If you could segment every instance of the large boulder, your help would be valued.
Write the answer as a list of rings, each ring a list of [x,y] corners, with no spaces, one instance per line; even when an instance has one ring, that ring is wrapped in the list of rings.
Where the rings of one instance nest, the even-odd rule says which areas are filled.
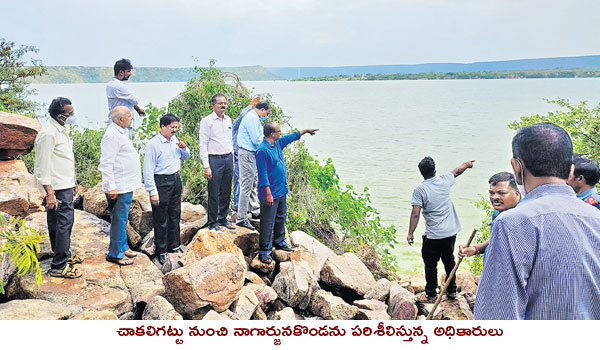
[[[458,299],[452,300],[446,299],[440,302],[432,319],[437,320],[473,320],[473,314],[466,299],[462,297],[456,298]]]
[[[26,300],[14,300],[0,304],[0,320],[61,320],[68,319],[73,314],[81,310],[81,309],[75,306],[67,306],[44,300],[34,299],[28,299]]]
[[[414,293],[420,293],[425,291],[426,281],[424,273],[420,273],[407,277],[409,278],[404,278],[403,277],[402,282],[408,282],[410,283],[410,287],[413,289]],[[441,271],[438,271],[438,276],[440,272]]]
[[[383,279],[378,280],[375,285],[373,285],[371,289],[364,295],[365,299],[373,299],[381,301],[385,301],[389,296],[390,288],[392,283],[386,278],[381,278]]]
[[[108,247],[110,239],[110,224],[92,214],[79,210],[75,210],[74,215],[74,223],[71,235],[71,252],[72,256],[78,255],[83,258],[105,255],[108,251]],[[44,237],[40,247],[40,251],[37,255],[40,260],[50,257],[52,253],[50,242],[48,235],[46,212],[38,212],[32,214],[26,218],[28,224]]]
[[[29,153],[34,148],[35,139],[41,128],[41,124],[37,119],[0,111],[0,135],[3,135],[0,139],[0,160],[10,160],[22,155]]]
[[[172,271],[163,276],[163,281],[165,288],[165,296],[180,314],[192,315],[199,309],[209,305],[216,311],[221,312],[227,309],[237,298],[237,294],[243,286],[245,272],[245,268],[236,256],[230,253],[217,253],[178,269]]]
[[[76,266],[83,273],[82,277],[75,279],[68,279],[52,277],[43,272],[40,288],[36,287],[33,275],[16,276],[7,291],[7,298],[12,299],[40,299],[59,304],[76,306],[86,310],[106,310],[118,315],[133,311],[131,296],[121,276],[121,269],[127,269],[133,266],[122,267],[106,261],[104,256],[87,257],[82,264]],[[49,269],[50,261],[46,260],[40,264],[44,272]]]
[[[292,246],[309,253],[307,254],[303,252],[302,259],[308,261],[313,269],[314,276],[320,276],[320,271],[326,260],[331,256],[336,256],[335,252],[315,238],[301,231],[295,231],[290,234],[290,239]]]
[[[164,297],[158,295],[150,299],[146,306],[142,315],[142,320],[182,320],[183,318],[180,314],[176,312],[174,308]]]
[[[107,210],[106,211],[108,204],[105,193],[102,190],[102,183],[100,182],[94,187],[89,189],[82,194],[83,198],[83,210],[87,212],[95,215],[104,219],[109,219],[109,214]]]
[[[314,314],[328,320],[350,320],[357,316],[359,310],[356,306],[348,305],[342,298],[335,296],[329,292],[322,290],[318,290],[313,294],[310,307],[310,311]]]
[[[140,245],[138,248],[139,250],[150,257],[151,257],[155,256],[156,246],[155,247],[154,236],[154,231],[152,230],[144,236]]]
[[[415,320],[418,313],[418,309],[415,303],[415,295],[410,292],[396,283],[392,283],[390,288],[388,308],[387,312],[393,320]]]
[[[11,160],[9,161],[0,161],[0,194],[0,211],[15,216],[26,217],[29,213],[42,210],[41,203],[43,198],[39,190],[33,186],[33,175],[29,174],[22,160]]]
[[[138,254],[138,256],[134,258],[134,264],[121,269],[121,276],[125,284],[129,290],[134,304],[147,303],[156,296],[164,294],[164,286],[162,280],[163,274],[150,260],[145,254]]]
[[[181,202],[181,224],[197,223],[200,227],[205,225],[207,221],[207,214],[206,210],[203,206],[199,205],[195,205],[187,202]]]
[[[286,263],[290,265],[286,270],[279,273],[275,278],[272,284],[272,287],[280,298],[288,305],[293,307],[297,307],[304,310],[309,306],[312,296],[319,288],[318,281],[308,269],[298,262],[294,261]]]
[[[333,255],[328,258],[322,268],[320,274],[320,280],[324,283],[332,288],[350,296],[355,299],[362,297],[376,284],[376,280],[368,269],[359,259],[355,254],[349,252],[339,256]]]
[[[251,255],[258,251],[259,245],[259,233],[256,231],[241,227],[236,227],[236,229],[228,231],[233,239],[233,243],[240,248],[245,256]]]
[[[131,249],[137,249],[141,243],[142,242],[142,238],[133,228],[128,222],[126,226],[126,231],[128,244]]]
[[[140,234],[142,237],[153,229],[152,214],[152,209],[149,195],[143,186],[133,191],[133,195],[129,215],[129,222],[136,232]]]
[[[253,316],[260,304],[260,302],[252,289],[245,285],[240,291],[238,295],[238,299],[233,303],[231,307],[231,311],[237,315],[240,320],[250,320]]]
[[[242,265],[246,266],[244,255],[240,248],[235,245],[230,235],[226,232],[215,231],[207,229],[202,229],[196,233],[193,240],[188,246],[180,261],[183,266],[189,265],[208,256],[219,253],[230,253],[236,256]]]
[[[192,240],[196,234],[205,224],[207,220],[198,220],[198,221],[186,223],[181,222],[180,227],[180,243],[183,245],[188,245]]]

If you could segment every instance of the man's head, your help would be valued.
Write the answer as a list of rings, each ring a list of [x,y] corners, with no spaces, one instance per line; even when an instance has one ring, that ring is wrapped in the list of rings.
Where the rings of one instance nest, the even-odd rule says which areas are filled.
[[[512,147],[513,157],[511,161],[516,178],[518,184],[523,184],[524,178],[526,174],[535,177],[553,177],[566,181],[571,171],[573,148],[570,137],[566,131],[557,125],[550,123],[540,123],[521,128],[514,137],[512,141]]]
[[[424,179],[428,179],[434,177],[436,173],[434,160],[430,157],[424,157],[419,163],[418,165],[420,172],[424,178]]]
[[[74,115],[74,110],[71,102],[68,98],[62,97],[58,97],[53,99],[49,107],[48,111],[50,116],[63,126],[66,120]]]
[[[126,128],[132,125],[133,118],[130,111],[127,107],[121,106],[116,106],[111,112],[111,120],[116,124],[123,128]]]
[[[269,103],[267,102],[260,102],[256,104],[255,108],[257,113],[261,118],[266,117],[270,114],[271,110],[271,107]]]
[[[595,186],[600,181],[600,169],[597,162],[596,162],[578,154],[574,154],[573,159],[574,171],[567,181],[568,184],[573,188],[575,192],[579,194],[588,190]]]
[[[269,122],[264,125],[263,130],[264,135],[265,139],[270,139],[274,141],[276,141],[280,138],[281,134],[281,130],[279,125],[275,122]]]
[[[213,96],[211,100],[211,103],[214,111],[217,115],[222,116],[224,113],[227,107],[227,103],[226,98],[223,94],[219,93]]]
[[[508,172],[501,172],[493,175],[489,180],[489,198],[493,207],[500,212],[513,208],[517,205],[521,197],[520,193],[518,189],[514,175]]]
[[[161,135],[168,139],[170,139],[177,132],[179,124],[180,119],[175,114],[169,113],[160,118],[160,131]]]
[[[124,58],[117,61],[114,66],[114,74],[115,78],[119,80],[124,81],[128,80],[131,75],[131,71],[133,67],[130,60]]]

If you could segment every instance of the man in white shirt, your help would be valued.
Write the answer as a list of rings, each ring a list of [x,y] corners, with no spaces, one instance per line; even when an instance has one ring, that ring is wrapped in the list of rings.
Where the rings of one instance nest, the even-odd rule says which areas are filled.
[[[132,124],[132,115],[128,108],[120,106],[114,108],[111,114],[112,123],[108,126],[101,142],[101,158],[98,168],[102,175],[102,187],[106,195],[111,213],[110,243],[106,260],[121,265],[131,265],[134,261],[130,259],[138,255],[130,249],[127,242],[126,227],[134,190],[141,187],[141,169],[139,156],[128,136],[127,128]]]
[[[43,125],[35,140],[35,154],[34,183],[45,196],[44,202],[47,210],[47,224],[53,255],[49,274],[54,277],[71,278],[81,277],[82,273],[72,265],[83,262],[78,256],[71,257],[70,246],[70,239],[74,218],[73,200],[75,183],[75,161],[67,124],[72,124],[75,119],[71,101],[63,97],[54,98],[49,107],[50,120]]]
[[[133,67],[130,60],[124,58],[117,61],[114,66],[114,76],[108,83],[106,87],[106,92],[108,103],[108,124],[111,124],[111,113],[114,108],[118,106],[123,106],[128,108],[132,116],[134,116],[134,111],[138,113],[141,117],[146,115],[144,110],[139,105],[139,100],[126,86],[124,82],[127,81],[132,74],[131,71]],[[132,125],[128,127],[129,137],[132,137],[132,129],[135,124],[133,121]]]
[[[227,219],[231,193],[233,170],[232,122],[230,117],[224,114],[227,107],[226,97],[222,94],[215,94],[211,100],[213,112],[200,121],[199,140],[200,157],[204,167],[204,175],[208,182],[208,220],[207,224],[209,229],[220,231],[220,224],[228,229],[235,229],[234,225]]]

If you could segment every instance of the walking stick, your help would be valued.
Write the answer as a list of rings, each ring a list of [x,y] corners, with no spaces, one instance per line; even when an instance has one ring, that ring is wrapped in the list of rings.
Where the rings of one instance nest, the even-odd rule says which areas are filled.
[[[455,266],[448,277],[447,275],[446,281],[444,284],[442,289],[432,309],[429,313],[426,319],[427,320],[431,320],[437,307],[439,304],[443,295],[445,292],[451,280],[454,276],[459,266],[462,261],[463,257],[459,256],[458,260],[455,265]],[[474,229],[468,240],[466,246],[469,247],[478,229]]]

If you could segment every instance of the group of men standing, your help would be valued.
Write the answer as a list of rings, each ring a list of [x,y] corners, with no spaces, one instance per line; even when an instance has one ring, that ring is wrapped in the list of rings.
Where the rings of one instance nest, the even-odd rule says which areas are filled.
[[[542,123],[525,127],[519,130],[513,139],[511,164],[514,175],[504,172],[493,175],[489,180],[490,201],[494,209],[489,240],[469,247],[461,245],[458,252],[461,257],[484,254],[483,267],[477,293],[474,312],[474,319],[600,319],[600,197],[594,188],[600,178],[600,169],[597,163],[574,153],[571,139],[565,130],[551,123]],[[435,162],[426,156],[418,165],[424,180],[413,192],[412,209],[407,240],[410,245],[414,242],[414,233],[422,210],[426,223],[422,249],[426,278],[425,292],[431,301],[437,297],[437,264],[441,257],[448,277],[455,264],[453,253],[456,236],[461,229],[449,192],[455,178],[473,165],[473,161],[466,162],[448,174],[435,177]],[[448,284],[446,291],[448,299],[455,299],[457,287],[454,278]]]
[[[236,121],[234,129],[230,116],[225,115],[227,104],[224,94],[217,94],[210,99],[214,111],[200,121],[199,150],[208,184],[208,228],[219,231],[221,226],[231,229],[237,228],[228,219],[234,165],[236,176],[235,187],[236,193],[234,207],[238,213],[237,226],[254,229],[247,216],[261,217],[260,244],[260,260],[269,264],[272,245],[281,249],[292,250],[285,240],[286,195],[288,191],[285,163],[281,149],[307,132],[314,135],[316,129],[306,129],[280,138],[281,131],[276,123],[271,122],[262,127],[261,122],[272,112],[269,103],[254,98]],[[102,189],[105,193],[111,218],[110,241],[106,260],[119,265],[131,265],[137,253],[128,246],[126,229],[134,191],[142,186],[142,171],[139,155],[132,142],[135,113],[146,116],[137,98],[124,84],[132,74],[133,66],[129,60],[121,59],[114,64],[114,76],[106,87],[109,112],[108,126],[101,142],[101,156],[98,168],[102,175]],[[83,274],[73,265],[83,262],[81,258],[70,254],[70,239],[74,218],[73,198],[75,185],[75,160],[66,125],[75,123],[74,108],[69,99],[59,96],[53,100],[49,109],[50,121],[43,126],[35,141],[36,155],[34,181],[45,196],[48,230],[54,255],[49,273],[53,277],[78,278]],[[181,162],[190,156],[190,149],[175,136],[181,119],[169,112],[160,118],[160,132],[146,144],[143,171],[145,188],[151,198],[156,259],[164,265],[168,253],[182,252],[180,245],[180,222],[182,188],[180,175]]]
[[[282,137],[279,125],[274,122],[269,122],[262,126],[261,121],[266,119],[272,110],[269,102],[259,102],[258,98],[252,99],[250,105],[243,109],[239,117],[232,123],[231,118],[225,114],[227,107],[226,97],[222,94],[217,94],[210,99],[214,112],[201,120],[199,134],[199,149],[205,177],[208,181],[208,227],[212,230],[220,231],[222,227],[233,230],[237,226],[255,230],[249,219],[249,215],[260,218],[259,260],[270,265],[272,261],[270,254],[273,247],[289,251],[293,250],[285,239],[285,222],[287,211],[286,197],[289,191],[286,169],[282,149],[306,133],[313,135],[317,129],[305,129]],[[234,202],[233,206],[237,213],[236,226],[229,221],[229,205],[231,197],[232,179],[234,179]]]

